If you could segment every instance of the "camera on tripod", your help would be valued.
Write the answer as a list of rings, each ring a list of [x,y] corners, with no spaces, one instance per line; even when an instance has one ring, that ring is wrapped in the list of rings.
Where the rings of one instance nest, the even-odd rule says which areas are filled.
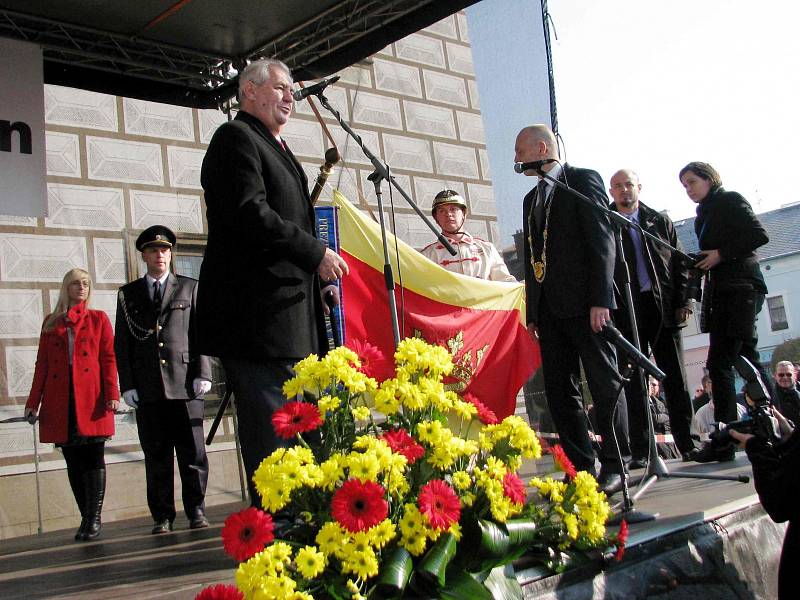
[[[689,253],[690,261],[686,262],[688,268],[687,270],[688,278],[684,301],[693,299],[698,302],[702,302],[702,282],[705,272],[701,269],[694,267],[704,256],[698,253]]]
[[[721,428],[719,423],[715,424],[716,430],[709,435],[713,446],[722,447],[735,442],[729,432],[733,430],[743,433],[751,434],[764,440],[771,444],[780,441],[779,426],[776,418],[772,415],[771,408],[772,403],[768,390],[755,366],[745,357],[739,356],[733,364],[739,374],[745,381],[745,395],[749,399],[746,416],[740,420],[725,424]]]

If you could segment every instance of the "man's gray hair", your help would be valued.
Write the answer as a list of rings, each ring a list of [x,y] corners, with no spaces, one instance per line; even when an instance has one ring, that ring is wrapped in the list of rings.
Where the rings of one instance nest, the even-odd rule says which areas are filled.
[[[776,365],[776,373],[779,367],[785,367],[792,370],[793,371],[795,370],[794,365],[791,361],[785,360],[783,361],[779,361]]]
[[[270,68],[273,67],[282,70],[293,82],[291,71],[287,65],[281,61],[276,59],[262,59],[252,62],[245,67],[239,75],[239,94],[241,99],[244,84],[248,81],[252,81],[255,85],[259,86],[265,83],[270,77]]]

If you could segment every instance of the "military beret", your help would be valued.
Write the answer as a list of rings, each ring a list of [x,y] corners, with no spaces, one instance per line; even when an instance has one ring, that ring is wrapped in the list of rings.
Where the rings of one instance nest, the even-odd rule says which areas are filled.
[[[136,247],[138,251],[143,251],[146,247],[156,245],[161,246],[172,247],[176,245],[176,235],[168,228],[161,225],[154,225],[144,230],[138,237],[136,241]]]

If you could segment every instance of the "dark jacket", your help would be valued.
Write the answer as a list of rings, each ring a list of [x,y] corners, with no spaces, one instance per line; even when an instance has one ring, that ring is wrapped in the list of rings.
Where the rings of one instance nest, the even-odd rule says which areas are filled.
[[[326,245],[315,237],[315,216],[308,192],[307,179],[300,165],[288,151],[282,148],[264,125],[246,112],[240,111],[235,119],[220,126],[212,138],[202,165],[201,180],[207,208],[208,241],[199,277],[198,313],[201,352],[214,356],[242,358],[253,360],[302,358],[319,350],[324,323],[316,271],[325,253]]]
[[[40,441],[50,443],[67,443],[69,436],[69,426],[70,380],[73,388],[77,429],[80,436],[113,436],[115,429],[114,414],[105,403],[119,398],[114,350],[114,334],[109,319],[103,311],[86,309],[85,304],[81,303],[69,309],[67,316],[74,332],[72,365],[69,364],[68,333],[67,321],[61,318],[53,329],[41,333],[32,385],[26,407],[39,410]]]
[[[777,407],[783,415],[794,423],[796,427],[800,427],[800,392],[793,386],[788,390],[776,384],[774,400]]]
[[[769,241],[766,231],[752,210],[746,199],[736,192],[729,192],[718,186],[697,206],[697,217],[694,224],[700,250],[718,250],[722,258],[722,262],[711,270],[711,277],[714,281],[716,289],[721,290],[743,283],[750,283],[756,292],[766,293],[767,289],[757,259],[756,250]]]
[[[524,255],[527,323],[537,323],[540,299],[543,293],[549,309],[558,318],[588,316],[592,306],[616,308],[613,290],[613,275],[616,251],[608,218],[569,191],[557,187],[552,191],[548,230],[545,279],[542,283],[536,282],[531,264],[530,231],[533,223],[532,213],[536,192],[535,188],[524,197],[523,210]],[[608,203],[602,179],[596,171],[572,167],[565,164],[560,179],[576,190],[587,196],[599,207],[605,208]],[[542,236],[534,234],[533,241],[536,257],[542,256]]]
[[[657,306],[661,307],[663,326],[669,328],[684,327],[687,323],[676,323],[675,312],[677,308],[689,308],[691,303],[684,298],[688,279],[688,269],[680,257],[669,249],[643,236],[646,268],[652,284],[652,290]],[[675,231],[672,221],[666,216],[639,202],[639,223],[644,231],[682,251],[683,249]],[[619,285],[622,265],[618,263],[615,272],[615,282],[617,282],[617,302],[620,307],[615,316],[615,321],[619,323],[628,323],[622,290]],[[635,269],[635,263],[631,257],[628,262],[631,269]],[[615,204],[611,202],[610,209],[617,211]]]
[[[156,315],[145,278],[138,279],[120,288],[117,305],[115,349],[117,357],[120,385],[123,392],[136,388],[141,402],[154,402],[164,398],[183,400],[195,398],[192,386],[195,377],[212,381],[211,363],[209,358],[198,352],[196,312],[197,281],[192,278],[170,274],[165,285],[160,313]]]

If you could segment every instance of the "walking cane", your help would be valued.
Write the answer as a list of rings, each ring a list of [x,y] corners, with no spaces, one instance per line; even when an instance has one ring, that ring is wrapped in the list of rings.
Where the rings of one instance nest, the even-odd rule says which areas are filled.
[[[3,424],[8,423],[27,422],[31,425],[33,430],[35,475],[36,493],[36,501],[38,524],[38,534],[43,534],[43,524],[41,508],[40,473],[40,467],[38,451],[38,432],[35,424],[36,416],[29,419],[25,417],[13,417],[0,421]]]

